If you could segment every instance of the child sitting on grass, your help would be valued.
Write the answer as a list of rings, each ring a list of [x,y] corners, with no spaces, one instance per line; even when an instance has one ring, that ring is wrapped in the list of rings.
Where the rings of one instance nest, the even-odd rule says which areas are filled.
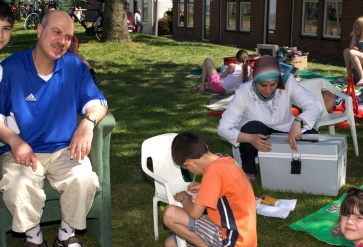
[[[355,188],[349,188],[347,192],[347,196],[343,201],[340,207],[340,229],[343,234],[345,238],[353,242],[355,247],[363,247],[363,190]]]
[[[256,208],[254,192],[247,177],[241,168],[235,160],[229,156],[222,156],[218,154],[214,154],[209,151],[207,145],[197,136],[191,133],[183,133],[176,136],[172,143],[172,156],[175,163],[183,168],[197,175],[203,175],[202,183],[192,183],[188,186],[188,190],[197,194],[193,204],[191,196],[188,192],[184,191],[174,194],[174,198],[182,204],[183,208],[169,204],[165,209],[163,217],[163,223],[175,233],[165,241],[165,247],[177,247],[175,234],[186,240],[189,246],[207,247],[208,246],[234,246],[257,247]],[[206,209],[208,214],[203,214]]]

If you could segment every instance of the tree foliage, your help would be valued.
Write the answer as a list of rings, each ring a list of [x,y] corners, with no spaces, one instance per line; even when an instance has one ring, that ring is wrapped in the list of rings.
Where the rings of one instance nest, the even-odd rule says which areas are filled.
[[[103,41],[118,42],[126,41],[131,42],[130,36],[128,30],[126,17],[127,15],[125,7],[126,3],[126,0],[105,0],[104,23],[103,21],[102,39]]]

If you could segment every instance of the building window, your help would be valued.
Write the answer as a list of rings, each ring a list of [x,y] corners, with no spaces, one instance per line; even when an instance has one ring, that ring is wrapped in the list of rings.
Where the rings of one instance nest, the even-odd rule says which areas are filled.
[[[250,25],[251,9],[251,5],[250,0],[244,0],[240,2],[240,30],[243,31],[250,31]]]
[[[303,3],[303,15],[302,30],[302,34],[305,35],[316,36],[317,34],[318,11],[318,2],[315,0],[304,0]]]
[[[340,38],[341,28],[341,24],[342,18],[341,20],[342,14],[342,10],[343,0],[330,0],[325,2],[325,6],[324,27],[324,37],[327,37]]]
[[[148,22],[148,0],[143,0],[142,15],[142,21],[144,22]]]
[[[188,0],[187,15],[187,27],[193,27],[194,13],[194,0]]]
[[[179,20],[178,21],[178,26],[184,26],[184,0],[179,0],[178,9]]]
[[[227,2],[227,12],[226,29],[229,30],[236,30],[236,3],[234,2]]]

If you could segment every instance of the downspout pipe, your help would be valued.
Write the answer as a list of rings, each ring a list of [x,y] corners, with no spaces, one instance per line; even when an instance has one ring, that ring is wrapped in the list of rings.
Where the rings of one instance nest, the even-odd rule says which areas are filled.
[[[154,17],[155,19],[154,26],[155,24],[154,29],[154,35],[157,36],[158,36],[158,0],[155,0],[155,17]]]
[[[291,29],[290,34],[291,32],[290,41],[290,47],[291,47],[293,46],[292,41],[293,37],[293,33],[294,17],[294,1],[296,0],[293,0],[292,3],[291,19]]]
[[[218,1],[220,2],[220,6],[219,11],[220,9],[219,18],[220,25],[219,32],[219,44],[223,43],[222,42],[222,2],[223,0]]]

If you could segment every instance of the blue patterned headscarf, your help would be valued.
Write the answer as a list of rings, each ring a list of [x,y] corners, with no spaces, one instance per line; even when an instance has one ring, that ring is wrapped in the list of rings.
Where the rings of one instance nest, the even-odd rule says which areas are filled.
[[[279,63],[276,59],[268,55],[265,55],[256,60],[256,61],[254,65],[253,78],[252,86],[254,91],[259,98],[260,99],[265,102],[270,100],[274,97],[276,90],[273,93],[269,98],[265,98],[259,93],[257,89],[256,84],[257,83],[272,81],[278,81],[277,89],[278,88],[283,90],[288,79],[289,74],[285,74],[283,80],[281,77]]]

